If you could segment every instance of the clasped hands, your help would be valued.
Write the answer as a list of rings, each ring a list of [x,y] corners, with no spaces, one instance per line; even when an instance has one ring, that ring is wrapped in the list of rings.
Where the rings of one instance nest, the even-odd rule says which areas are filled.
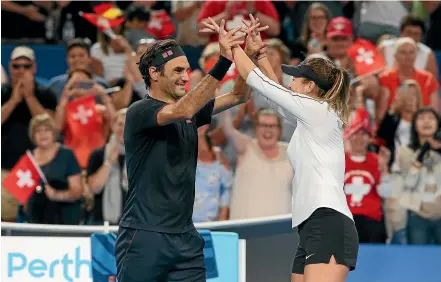
[[[260,33],[270,27],[268,26],[261,27],[258,18],[254,18],[251,14],[249,16],[250,20],[249,22],[242,20],[244,26],[240,26],[228,31],[225,30],[225,21],[223,18],[219,25],[209,17],[207,21],[203,22],[205,28],[201,29],[200,32],[207,33],[217,33],[219,37],[220,54],[233,62],[233,56],[232,49],[239,47],[243,44],[246,43],[244,51],[250,57],[256,57],[260,59],[265,57],[267,44],[262,39]]]

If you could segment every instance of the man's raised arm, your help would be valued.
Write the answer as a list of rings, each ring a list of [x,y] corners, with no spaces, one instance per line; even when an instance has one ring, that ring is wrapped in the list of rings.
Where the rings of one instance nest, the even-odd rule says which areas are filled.
[[[176,103],[164,106],[157,114],[157,124],[162,125],[172,123],[178,120],[187,119],[192,117],[213,98],[215,97],[215,93],[219,83],[223,78],[232,64],[232,55],[231,50],[225,50],[224,48],[220,48],[221,52],[218,62],[216,64],[202,80],[190,91]],[[219,40],[228,42],[230,44],[241,44],[243,43],[238,36],[233,35],[242,28],[238,27],[219,36]],[[223,19],[221,24],[226,24]]]

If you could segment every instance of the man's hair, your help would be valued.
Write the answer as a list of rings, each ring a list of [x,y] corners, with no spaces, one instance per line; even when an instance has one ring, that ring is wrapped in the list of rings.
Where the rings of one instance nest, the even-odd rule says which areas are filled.
[[[149,21],[150,17],[150,10],[146,7],[135,4],[131,4],[126,10],[125,14],[125,18],[127,21],[131,21],[136,19],[140,21],[145,21],[145,22]]]
[[[145,53],[141,56],[139,64],[139,69],[142,76],[147,87],[151,87],[149,68],[153,66],[152,63],[155,57],[154,55],[163,51],[171,47],[179,46],[176,40],[172,39],[167,39],[163,40],[159,40],[155,42],[148,46],[148,48]],[[164,64],[156,66],[157,71],[163,73],[164,68]]]
[[[348,122],[349,114],[349,104],[348,106],[350,91],[350,74],[344,69],[336,66],[333,62],[326,58],[320,57],[310,57],[306,59],[304,64],[308,66],[315,75],[331,83],[332,87],[326,92],[317,86],[319,90],[318,95],[320,98],[328,103],[330,108],[336,112],[344,123]],[[303,79],[308,83],[309,79]]]
[[[86,39],[78,38],[76,38],[69,41],[68,42],[66,48],[66,52],[69,53],[71,49],[76,48],[76,47],[81,48],[87,51],[87,52],[90,56],[90,40]]]
[[[424,34],[426,29],[424,21],[418,17],[414,15],[408,15],[403,18],[400,23],[400,32],[401,32],[408,26],[417,26],[421,28],[423,34]]]

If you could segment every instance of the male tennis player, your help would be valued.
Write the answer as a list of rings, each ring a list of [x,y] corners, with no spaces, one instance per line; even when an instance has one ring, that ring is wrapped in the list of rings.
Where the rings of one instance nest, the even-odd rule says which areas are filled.
[[[120,223],[120,228],[116,245],[117,275],[118,282],[206,281],[203,250],[204,241],[195,229],[192,218],[195,190],[195,178],[197,158],[197,128],[210,123],[212,115],[246,101],[250,91],[243,79],[238,78],[234,88],[230,93],[214,98],[216,88],[232,64],[231,46],[243,43],[243,36],[234,36],[240,27],[220,35],[221,55],[217,63],[194,89],[186,93],[185,86],[189,79],[187,72],[190,66],[184,53],[175,40],[161,40],[153,43],[141,57],[139,67],[141,73],[150,91],[149,96],[131,105],[127,112],[125,132],[124,136],[129,187],[127,199]],[[250,56],[256,54],[259,50],[253,49],[247,44]],[[221,26],[226,24],[222,19]]]

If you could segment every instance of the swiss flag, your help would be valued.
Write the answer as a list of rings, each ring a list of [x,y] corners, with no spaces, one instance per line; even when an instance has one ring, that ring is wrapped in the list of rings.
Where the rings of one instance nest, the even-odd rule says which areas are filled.
[[[26,152],[26,153],[17,163],[11,171],[9,175],[5,178],[2,184],[14,198],[15,198],[22,204],[26,203],[29,198],[34,192],[39,184],[40,180],[44,178],[44,182],[47,182],[43,174],[33,158],[30,152]]]
[[[384,68],[386,65],[383,57],[378,51],[375,45],[368,41],[363,39],[357,39],[347,51],[349,56],[352,58],[355,64],[355,67],[359,76],[377,71]]]
[[[158,39],[165,39],[170,37],[175,33],[176,29],[170,17],[165,10],[160,10],[158,11],[152,11],[148,26],[146,29],[149,34],[151,34]]]
[[[103,118],[101,114],[97,112],[96,107],[95,96],[89,95],[75,100],[68,103],[66,107],[66,123],[64,143],[73,150],[81,167],[86,167],[90,152],[95,149],[104,145],[103,128]]]
[[[103,32],[114,27],[118,26],[124,22],[124,18],[120,17],[120,18],[113,19],[109,19],[99,15],[91,13],[86,13],[80,12],[80,15]]]
[[[101,130],[102,123],[99,122],[97,113],[96,108],[95,96],[89,95],[69,102],[66,108],[66,118],[67,124],[72,134],[83,134],[86,132]]]

